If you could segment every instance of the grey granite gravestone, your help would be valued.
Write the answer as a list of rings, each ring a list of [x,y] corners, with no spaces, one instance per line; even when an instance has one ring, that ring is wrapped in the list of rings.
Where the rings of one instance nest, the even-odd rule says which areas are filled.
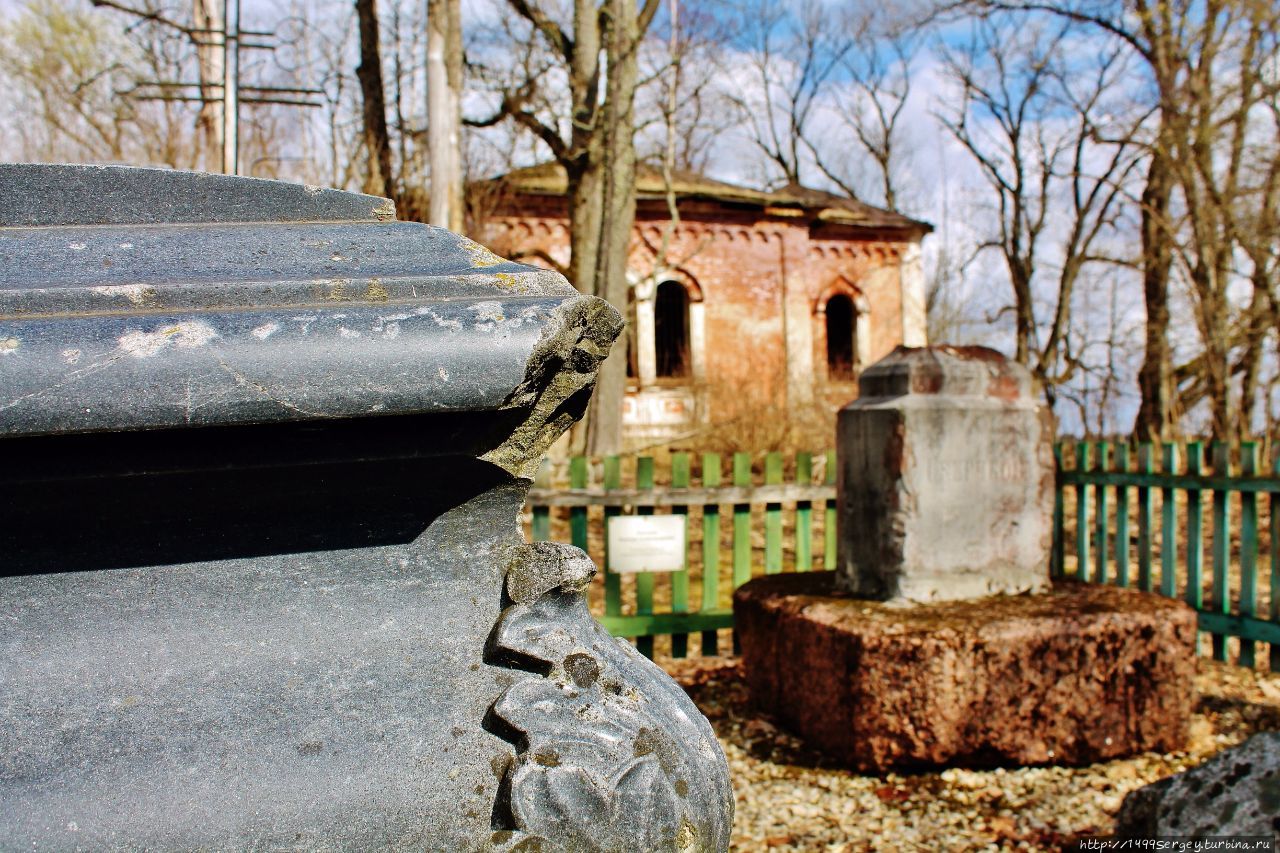
[[[597,368],[621,328],[619,315],[603,301],[577,294],[560,276],[503,260],[448,231],[397,221],[386,199],[252,179],[118,167],[0,165],[0,846],[27,849],[727,849],[733,812],[726,765],[710,727],[674,682],[590,619],[582,594],[595,569],[583,553],[562,545],[523,543],[516,518],[539,456],[585,409]]]
[[[783,574],[753,579],[734,592],[735,625],[753,705],[769,712],[824,753],[863,772],[962,764],[1084,764],[1142,752],[1183,749],[1189,736],[1197,616],[1185,603],[1130,589],[1049,579],[1055,476],[1049,415],[1035,403],[1027,370],[987,348],[941,346],[899,349],[860,375],[860,397],[838,413],[838,569],[834,572]]]
[[[1054,479],[1051,423],[1046,410],[1036,402],[1027,369],[983,347],[900,348],[860,376],[860,396],[838,414],[839,567],[842,586],[860,597],[920,602],[959,600],[995,594],[1040,593],[1048,590]]]

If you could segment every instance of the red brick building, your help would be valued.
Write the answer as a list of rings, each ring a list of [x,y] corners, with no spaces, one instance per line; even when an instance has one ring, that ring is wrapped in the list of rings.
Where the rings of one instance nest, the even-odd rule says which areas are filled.
[[[931,225],[826,192],[795,186],[767,193],[680,172],[673,183],[679,216],[673,223],[662,176],[642,170],[637,181],[638,206],[630,257],[631,294],[627,343],[629,387],[624,412],[625,437],[634,443],[668,440],[693,433],[706,424],[759,415],[766,409],[836,408],[856,396],[857,373],[901,344],[926,344],[924,290],[919,244]],[[514,172],[497,181],[480,239],[501,255],[541,265],[567,265],[570,256],[564,170],[551,163]]]

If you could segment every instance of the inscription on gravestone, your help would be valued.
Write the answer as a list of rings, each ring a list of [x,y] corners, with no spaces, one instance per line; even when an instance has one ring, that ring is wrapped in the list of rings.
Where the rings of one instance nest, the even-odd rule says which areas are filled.
[[[839,412],[838,425],[841,583],[846,589],[865,597],[925,602],[1047,590],[1053,479],[1047,416],[1034,399],[1026,369],[982,348],[901,348],[862,374],[860,398]]]
[[[945,481],[949,480],[980,485],[993,481],[1017,483],[1025,479],[1026,472],[1022,465],[1022,460],[1015,458],[992,460],[984,458],[954,459],[927,458],[921,463],[925,466],[927,478],[933,481]]]

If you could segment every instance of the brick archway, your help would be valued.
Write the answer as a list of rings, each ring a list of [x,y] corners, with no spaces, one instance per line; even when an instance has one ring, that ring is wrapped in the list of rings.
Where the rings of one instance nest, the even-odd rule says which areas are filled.
[[[704,295],[702,288],[694,277],[685,270],[676,268],[642,278],[632,275],[634,297],[633,302],[636,350],[635,369],[639,387],[645,388],[659,383],[657,344],[658,320],[656,316],[659,288],[668,283],[679,285],[683,290],[685,301],[684,331],[687,342],[687,371],[683,376],[661,377],[661,384],[679,383],[698,384],[705,381],[706,360]]]
[[[871,329],[870,304],[860,288],[844,276],[839,276],[823,290],[815,302],[813,312],[813,335],[815,343],[817,371],[823,381],[829,383],[850,383],[855,381],[861,370],[867,366],[870,359],[870,339]],[[831,339],[832,334],[848,335],[847,345]],[[839,311],[827,312],[833,300],[837,300],[833,308],[839,307]],[[850,316],[844,316],[846,309]]]

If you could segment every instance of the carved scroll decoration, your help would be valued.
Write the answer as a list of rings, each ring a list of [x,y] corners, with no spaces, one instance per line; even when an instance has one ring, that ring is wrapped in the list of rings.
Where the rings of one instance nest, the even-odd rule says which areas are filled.
[[[679,687],[630,645],[609,635],[590,615],[583,594],[596,570],[587,555],[575,547],[548,543],[521,546],[507,576],[507,605],[490,638],[486,658],[491,664],[532,674],[509,687],[491,707],[485,727],[515,746],[516,758],[506,771],[494,813],[496,845],[503,849],[554,849],[598,851],[727,850],[734,803],[727,765],[709,724]]]

